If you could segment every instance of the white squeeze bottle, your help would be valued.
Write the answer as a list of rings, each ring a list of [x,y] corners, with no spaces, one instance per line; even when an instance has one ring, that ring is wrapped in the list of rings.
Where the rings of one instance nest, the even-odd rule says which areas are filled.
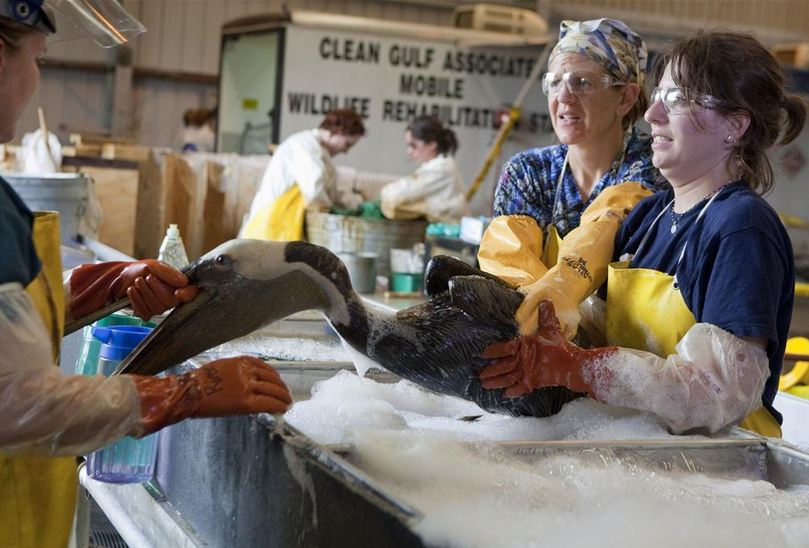
[[[178,269],[182,269],[189,264],[188,258],[177,224],[170,224],[167,230],[166,236],[163,240],[159,250],[158,259]]]

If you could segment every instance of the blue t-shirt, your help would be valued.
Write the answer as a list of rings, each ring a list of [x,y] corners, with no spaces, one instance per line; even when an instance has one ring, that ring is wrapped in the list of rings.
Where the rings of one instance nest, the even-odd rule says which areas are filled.
[[[579,226],[582,213],[606,187],[629,181],[637,181],[653,191],[670,187],[651,162],[651,138],[634,127],[625,139],[625,150],[621,164],[617,158],[611,170],[594,185],[590,195],[586,201],[582,199],[575,180],[569,168],[565,170],[557,208],[553,212],[559,178],[569,146],[563,144],[527,150],[512,157],[503,168],[496,190],[493,210],[495,215],[527,215],[533,217],[547,236],[547,227],[553,224],[562,237]]]
[[[41,264],[37,256],[32,238],[33,216],[31,212],[7,182],[0,177],[0,258],[0,284],[18,282],[25,287],[34,280],[41,268]]]
[[[780,422],[782,416],[771,407],[777,390],[793,307],[795,276],[792,246],[784,226],[770,205],[740,181],[722,188],[699,223],[694,224],[707,199],[678,218],[676,233],[671,233],[673,217],[669,208],[652,228],[643,250],[631,261],[631,266],[655,270],[675,276],[686,305],[697,321],[715,325],[740,337],[766,337],[771,374],[766,383],[762,399],[764,404]],[[624,222],[616,238],[615,260],[625,253],[634,254],[653,221],[675,196],[671,190],[647,197],[635,207]],[[681,263],[677,262],[686,239],[688,243]]]

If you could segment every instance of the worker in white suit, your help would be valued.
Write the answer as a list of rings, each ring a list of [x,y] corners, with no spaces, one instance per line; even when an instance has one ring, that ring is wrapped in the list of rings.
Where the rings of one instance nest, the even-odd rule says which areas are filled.
[[[420,163],[418,169],[411,174],[386,185],[381,192],[381,210],[388,219],[408,219],[425,218],[431,222],[459,222],[461,216],[469,215],[469,206],[465,197],[466,189],[453,156],[458,146],[456,135],[452,130],[443,126],[439,120],[431,116],[420,116],[411,121],[405,131],[408,158],[412,161]]]
[[[341,186],[331,157],[348,152],[366,132],[361,117],[352,109],[337,109],[329,112],[318,128],[296,133],[282,142],[273,155],[251,206],[250,212],[242,227],[240,237],[267,240],[291,241],[303,239],[304,214],[307,207],[355,209],[364,201],[362,194],[347,186]]]

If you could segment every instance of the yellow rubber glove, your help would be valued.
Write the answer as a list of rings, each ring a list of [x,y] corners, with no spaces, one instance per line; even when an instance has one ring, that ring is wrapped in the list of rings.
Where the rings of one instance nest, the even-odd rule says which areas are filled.
[[[543,234],[535,219],[525,215],[504,215],[494,218],[484,233],[479,247],[478,258],[481,270],[494,275],[517,287],[528,285],[540,279],[549,270],[541,261],[543,246]]]
[[[538,326],[538,305],[541,300],[550,300],[553,304],[564,336],[569,339],[575,336],[580,318],[578,308],[580,303],[602,285],[606,278],[608,265],[612,259],[616,234],[625,217],[638,202],[653,193],[636,182],[628,182],[606,188],[583,213],[580,226],[569,233],[562,241],[557,264],[535,282],[519,288],[526,296],[515,316],[522,334],[534,334]]]

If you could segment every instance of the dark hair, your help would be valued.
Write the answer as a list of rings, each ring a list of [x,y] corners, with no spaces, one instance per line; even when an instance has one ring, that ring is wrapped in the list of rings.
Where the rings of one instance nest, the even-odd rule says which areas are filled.
[[[633,126],[644,114],[649,107],[649,102],[643,85],[639,85],[639,93],[635,102],[629,111],[622,119],[622,128],[626,130]]]
[[[726,31],[700,31],[692,37],[682,41],[656,61],[654,73],[658,82],[667,64],[671,63],[672,80],[689,94],[709,94],[718,100],[715,110],[726,117],[743,112],[750,117],[750,125],[735,145],[729,161],[738,163],[739,173],[751,188],[764,195],[773,185],[773,171],[765,150],[777,143],[786,145],[798,136],[806,120],[807,106],[802,98],[784,93],[786,75],[771,53],[752,35]],[[733,166],[729,165],[729,171],[734,174]]]
[[[29,26],[24,25],[6,17],[0,17],[0,37],[10,48],[15,50],[19,49],[22,37],[28,34],[34,33],[39,31]]]
[[[408,125],[406,129],[416,138],[426,143],[436,142],[438,152],[442,154],[454,154],[458,147],[458,143],[456,135],[453,130],[444,127],[440,121],[435,116],[423,115],[412,120]]]
[[[358,113],[352,109],[336,109],[327,113],[319,127],[332,133],[337,134],[351,136],[361,136],[365,134],[365,128],[363,124],[362,119]]]
[[[184,112],[183,117],[183,121],[185,126],[201,127],[207,123],[215,121],[216,113],[215,109],[198,108],[200,109],[189,109]]]

